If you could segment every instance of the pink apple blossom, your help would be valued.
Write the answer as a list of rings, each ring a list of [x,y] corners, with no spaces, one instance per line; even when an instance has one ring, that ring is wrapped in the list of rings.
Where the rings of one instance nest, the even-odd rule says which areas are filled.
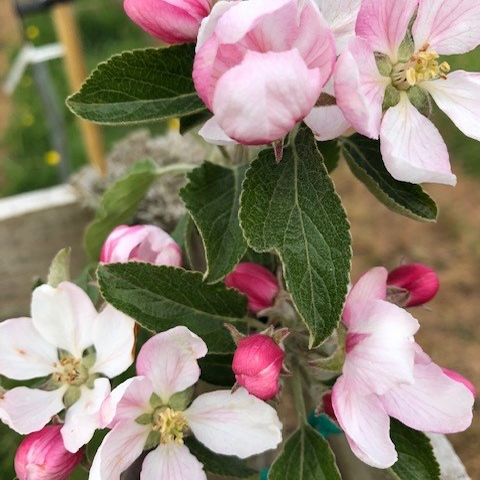
[[[207,348],[203,340],[183,326],[179,326],[154,336],[142,348],[137,359],[137,376],[125,382],[114,390],[104,404],[103,415],[112,428],[105,438],[94,459],[89,480],[119,480],[121,474],[146,450],[150,450],[142,464],[141,480],[207,480],[203,466],[189,451],[183,440],[188,431],[213,452],[245,458],[276,447],[281,442],[281,424],[274,409],[242,388],[233,393],[227,390],[204,393],[190,403],[191,391],[201,375],[197,360],[207,354]]]
[[[397,453],[389,435],[389,417],[393,417],[415,430],[439,433],[451,433],[463,431],[471,424],[474,397],[468,388],[446,375],[414,341],[413,336],[419,328],[418,322],[404,309],[385,301],[387,289],[387,270],[380,267],[368,271],[354,286],[348,296],[343,315],[343,321],[348,330],[345,347],[346,357],[342,373],[333,387],[332,399],[335,416],[346,435],[353,452],[365,463],[378,468],[388,468],[397,461]]]
[[[266,268],[259,264],[248,262],[244,262],[237,265],[235,269],[225,279],[225,283],[228,287],[235,288],[248,297],[248,307],[253,313],[257,313],[273,305],[275,298],[279,292],[279,286],[276,277]]]
[[[202,19],[209,15],[211,7],[211,0],[124,0],[124,8],[128,16],[144,30],[150,34],[169,44],[194,43],[197,37],[198,32]]]
[[[104,263],[139,261],[159,265],[182,266],[182,252],[180,246],[174,241],[172,237],[160,228],[152,225],[142,225],[130,226],[122,225],[117,227],[112,231],[103,245],[100,257],[100,261]]]
[[[398,180],[415,183],[430,182],[455,185],[456,177],[452,174],[447,148],[438,130],[423,113],[428,110],[430,96],[464,134],[480,141],[480,74],[461,71],[450,73],[450,65],[438,59],[440,55],[463,54],[480,45],[480,3],[476,0],[363,0],[356,27],[357,38],[351,39],[347,48],[340,57],[335,69],[335,92],[337,103],[347,119],[359,133],[374,139],[380,138],[381,150],[385,166],[392,176]]]
[[[453,370],[448,369],[443,367],[442,370],[443,373],[454,380],[461,383],[471,391],[472,395],[476,398],[478,394],[476,387],[474,386],[472,382],[459,373]]]
[[[21,434],[28,434],[39,430],[49,423],[52,417],[66,408],[65,422],[61,431],[67,450],[76,452],[91,439],[95,430],[101,426],[100,407],[110,392],[110,379],[125,371],[133,363],[134,331],[134,321],[109,305],[98,313],[88,295],[72,282],[62,282],[56,289],[46,284],[35,289],[32,297],[31,318],[15,318],[0,323],[0,374],[15,380],[24,380],[49,377],[40,388],[17,387],[3,393],[0,397],[0,418],[11,428]]]
[[[266,144],[282,138],[301,120],[310,112],[331,75],[336,58],[334,38],[325,20],[313,0],[279,0],[272,2],[261,0],[220,1],[214,6],[210,15],[202,23],[198,38],[193,74],[196,91],[215,116],[199,131],[207,140],[225,143],[234,141],[248,145]]]
[[[66,450],[61,433],[62,425],[51,425],[29,435],[22,441],[17,450],[15,457],[15,470],[18,480],[64,480],[68,479],[77,466],[82,460],[84,453],[83,448],[74,454]]]

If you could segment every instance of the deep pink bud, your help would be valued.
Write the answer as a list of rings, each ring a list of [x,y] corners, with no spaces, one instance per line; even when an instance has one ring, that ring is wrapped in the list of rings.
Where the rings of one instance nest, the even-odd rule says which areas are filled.
[[[82,460],[84,452],[81,450],[76,453],[72,453],[66,450],[63,441],[61,433],[62,425],[45,426],[41,431],[30,434],[22,441],[17,450],[14,463],[16,474],[19,480],[63,480],[67,479]]]
[[[446,368],[442,368],[443,373],[452,379],[460,383],[461,383],[470,390],[474,397],[476,398],[478,393],[477,390],[471,381],[470,381],[458,372]]]
[[[211,8],[211,0],[125,0],[124,4],[124,8],[128,16],[145,31],[165,42],[171,44],[194,43],[196,40],[200,25],[203,19],[209,15]]]
[[[112,231],[103,245],[100,256],[101,263],[112,263],[117,262],[124,263],[130,261],[139,261],[159,265],[182,266],[182,252],[179,246],[173,239],[173,238],[160,228],[152,225],[138,225],[130,227],[125,225],[121,225]]]
[[[392,286],[399,287],[406,290],[409,294],[407,301],[405,306],[410,307],[424,304],[432,300],[438,291],[439,287],[439,280],[437,275],[434,270],[420,263],[413,263],[400,266],[389,273],[387,281],[387,286]]]
[[[332,400],[332,396],[331,392],[327,392],[329,393],[324,394],[322,398],[323,409],[325,413],[326,414],[331,418],[336,421],[336,416],[333,407]]]
[[[238,264],[234,271],[226,277],[225,282],[228,287],[232,287],[238,290],[247,296],[248,300],[248,306],[251,311],[256,314],[262,310],[272,306],[275,298],[279,292],[279,288],[277,280],[273,274],[266,268],[258,264],[246,262]]]
[[[254,334],[239,340],[237,349],[234,355],[232,367],[236,377],[237,383],[245,388],[253,395],[263,400],[269,400],[277,395],[279,388],[279,377],[285,356],[283,349],[269,336],[264,334]]]

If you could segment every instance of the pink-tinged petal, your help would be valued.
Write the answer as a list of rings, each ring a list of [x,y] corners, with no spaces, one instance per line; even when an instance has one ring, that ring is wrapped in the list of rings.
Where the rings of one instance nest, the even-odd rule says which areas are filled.
[[[418,5],[418,0],[363,0],[356,26],[356,31],[357,35],[367,40],[373,50],[388,55],[394,64],[398,61],[398,49],[406,35],[409,23],[414,15]]]
[[[24,380],[42,377],[49,375],[55,370],[54,365],[58,360],[57,348],[45,340],[34,327],[31,318],[17,318],[4,321],[0,323],[0,374],[12,379],[19,380]]]
[[[213,7],[210,13],[207,17],[203,19],[198,33],[196,45],[196,51],[198,51],[204,44],[213,35],[219,20],[225,12],[239,3],[239,1],[230,0],[228,1],[217,1]]]
[[[400,385],[380,398],[389,415],[399,420],[410,427],[417,430],[435,433],[454,433],[464,431],[471,425],[474,397],[471,391],[464,385],[452,379],[442,372],[441,368],[432,362],[427,364],[423,363],[415,365],[414,377],[414,383],[410,385]]]
[[[321,141],[327,141],[335,139],[346,134],[351,129],[351,124],[346,119],[339,107],[335,105],[327,106],[316,107],[305,117],[304,122],[314,133],[316,140]]]
[[[208,480],[203,468],[203,464],[199,462],[195,456],[191,454],[186,446],[173,443],[161,444],[154,450],[147,455],[143,463],[140,480]]]
[[[229,137],[219,125],[215,117],[212,117],[207,121],[199,131],[198,134],[203,137],[206,142],[216,145],[221,145],[225,146],[238,144],[239,143]]]
[[[452,174],[446,145],[437,128],[410,103],[406,94],[402,92],[399,104],[387,110],[382,123],[380,138],[381,142],[381,151],[385,167],[396,180],[413,183],[440,183],[454,186],[456,182],[456,176]]]
[[[122,263],[130,261],[131,252],[145,239],[148,234],[148,232],[143,225],[130,226],[122,225],[115,228],[109,235],[102,248],[100,256],[100,261],[104,263],[112,263],[117,262]]]
[[[213,102],[213,107],[218,123],[230,137],[241,143],[248,144],[266,144],[284,137],[294,126],[297,122],[305,117],[313,107],[320,93],[322,84],[328,79],[322,78],[319,69],[309,70],[296,49],[285,52],[272,52],[266,53],[248,52],[241,64],[229,70],[221,77],[217,84]]]
[[[473,396],[476,398],[478,394],[477,390],[473,383],[465,377],[459,373],[457,372],[443,367],[441,369],[443,373],[452,379],[462,384],[469,389]]]
[[[158,265],[181,266],[183,262],[182,251],[180,247],[167,232],[156,226],[152,225],[144,225],[143,227],[146,233],[146,237],[131,253],[130,259],[151,263]]]
[[[413,27],[413,34],[417,51],[427,43],[430,50],[434,50],[443,55],[462,54],[471,51],[480,44],[480,2],[476,0],[420,0],[420,5],[415,23]]]
[[[114,307],[107,305],[104,309],[97,317],[93,326],[93,340],[96,351],[96,361],[90,373],[100,373],[110,378],[113,378],[122,373],[133,363],[133,358],[135,343],[135,336],[134,329],[135,323],[131,318],[115,309]]]
[[[480,74],[461,71],[455,71],[448,75],[446,79],[441,79],[434,81],[423,82],[419,85],[430,94],[438,105],[451,119],[460,130],[466,135],[476,140],[480,140]]]
[[[34,326],[48,342],[61,349],[68,351],[77,358],[81,358],[82,352],[93,344],[92,331],[94,321],[98,314],[92,302],[88,296],[81,288],[70,282],[61,282],[56,289],[46,284],[35,289],[32,296],[32,317]]]
[[[91,440],[96,430],[102,427],[101,407],[104,401],[110,393],[110,383],[108,379],[104,378],[100,378],[94,381],[94,389],[89,389],[85,385],[81,387],[81,397],[75,404],[68,409],[66,414],[65,423],[62,429],[62,435],[66,449],[73,453],[77,452],[80,448]]]
[[[141,425],[133,421],[118,423],[107,435],[104,439],[96,454],[90,471],[89,480],[120,480],[120,476],[142,453],[150,431],[150,427],[145,425]]]
[[[342,317],[344,324],[349,328],[356,326],[357,321],[361,321],[365,316],[365,311],[369,308],[372,301],[377,300],[385,300],[386,298],[388,271],[383,267],[375,267],[364,274],[355,284],[348,294]]]
[[[380,133],[380,126],[383,113],[382,108],[386,88],[391,82],[391,78],[383,77],[379,72],[375,60],[374,53],[366,41],[360,38],[353,38],[337,61],[334,74],[335,84],[335,93],[337,104],[346,118],[358,132],[370,138],[377,139]]]
[[[17,387],[0,395],[0,411],[4,411],[0,416],[3,422],[7,424],[10,428],[23,435],[25,435],[39,430],[49,423],[52,417],[64,409],[63,398],[66,388],[62,388],[51,391],[46,391],[21,387]]]
[[[197,439],[214,452],[227,455],[235,455],[241,458],[246,458],[277,447],[282,439],[281,429],[282,425],[275,410],[271,406],[248,393],[243,387],[234,392],[226,391],[217,391],[204,394],[196,398],[192,404],[184,413],[188,423]]]
[[[376,468],[388,468],[396,462],[398,457],[394,445],[389,436],[390,419],[376,395],[361,396],[349,385],[343,375],[336,382],[332,391],[332,403],[335,415],[339,424],[346,434],[348,442],[356,456],[365,463]]]
[[[199,380],[200,370],[197,359],[204,357],[207,353],[207,347],[203,340],[185,327],[179,326],[156,335],[146,342],[138,354],[136,366],[138,375],[147,377],[152,383],[154,391],[166,404],[171,395],[184,390],[195,384]]]

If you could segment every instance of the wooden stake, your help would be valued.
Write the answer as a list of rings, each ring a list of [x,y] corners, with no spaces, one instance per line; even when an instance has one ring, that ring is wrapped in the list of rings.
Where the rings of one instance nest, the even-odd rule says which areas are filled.
[[[85,60],[80,33],[77,27],[73,6],[69,1],[64,3],[58,3],[52,10],[53,20],[59,40],[65,49],[64,58],[67,74],[72,92],[76,91],[80,88],[86,77],[86,69]],[[107,170],[105,161],[103,140],[100,128],[96,125],[92,123],[80,120],[80,124],[87,152],[90,162],[103,177]]]

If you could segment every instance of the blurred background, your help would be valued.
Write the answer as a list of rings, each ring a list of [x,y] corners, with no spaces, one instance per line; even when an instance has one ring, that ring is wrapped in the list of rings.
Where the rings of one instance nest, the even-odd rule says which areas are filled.
[[[341,165],[333,175],[349,214],[354,242],[354,280],[365,270],[381,263],[390,269],[405,261],[422,262],[435,268],[439,273],[442,285],[439,295],[427,309],[418,309],[413,313],[421,322],[422,328],[418,337],[419,342],[436,361],[446,367],[459,371],[480,387],[480,309],[479,305],[480,277],[480,144],[463,136],[441,112],[435,110],[433,119],[445,137],[459,182],[455,189],[441,186],[426,187],[440,207],[440,219],[436,225],[421,224],[389,212],[351,175],[345,165]],[[38,86],[38,75],[30,65],[18,78],[14,90],[8,94],[0,87],[0,197],[7,197],[60,184],[66,175],[65,167],[60,164],[61,155],[52,142],[44,104]],[[120,0],[75,0],[73,7],[83,46],[87,72],[91,71],[98,63],[124,50],[155,45],[154,41],[126,17]],[[0,0],[0,84],[11,78],[11,69],[23,46],[30,43],[38,48],[59,41],[50,10],[29,15],[20,21],[10,0]],[[64,99],[71,93],[62,58],[54,58],[43,64],[43,78],[49,77],[49,92],[57,99],[60,123],[65,126],[66,154],[69,160],[68,170],[74,172],[89,162],[78,122],[65,106]],[[480,439],[480,420],[477,415],[473,428],[465,433],[449,437],[472,478],[480,478],[480,457],[477,452]],[[0,424],[0,479],[13,480],[12,460],[19,437]],[[134,133],[135,127],[102,127],[99,131],[107,153],[128,134]],[[468,55],[447,59],[453,68],[480,72],[480,48]],[[164,131],[164,125],[150,125],[148,136],[158,136]],[[86,478],[79,471],[75,478]]]

